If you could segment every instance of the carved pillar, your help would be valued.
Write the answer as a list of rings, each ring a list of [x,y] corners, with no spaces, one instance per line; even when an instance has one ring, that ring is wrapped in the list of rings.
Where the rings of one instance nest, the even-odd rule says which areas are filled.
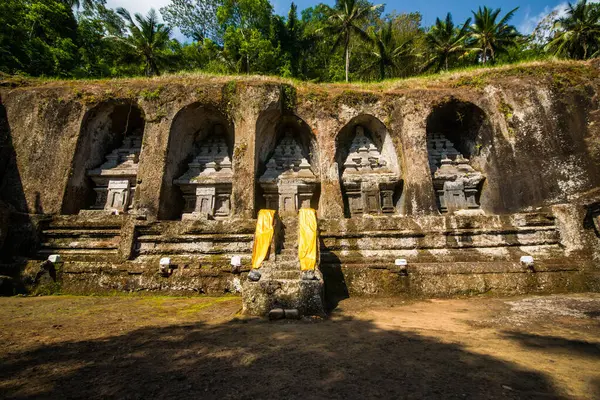
[[[144,138],[139,165],[139,170],[137,178],[133,212],[143,214],[151,218],[157,218],[159,209],[160,199],[160,194],[162,189],[163,179],[162,179],[167,161],[166,158],[170,128],[170,122],[172,118],[164,118],[156,122],[147,121],[145,127],[144,134]],[[145,108],[144,111],[147,116],[152,116],[152,111]]]
[[[258,178],[256,171],[257,164],[256,155],[256,132],[259,115],[265,110],[271,108],[279,108],[279,87],[265,86],[266,87],[237,86],[234,94],[236,107],[231,113],[236,133],[233,154],[233,160],[235,173],[233,178],[232,197],[232,213],[237,216],[251,219],[254,215],[255,202],[255,183]]]
[[[416,105],[411,100],[396,109],[392,115],[391,122],[392,127],[398,125],[402,127],[399,132],[401,138],[404,164],[403,169],[404,187],[403,191],[405,200],[404,205],[406,214],[438,214],[437,204],[429,167],[427,143],[426,121],[429,110]],[[407,109],[420,110],[416,112],[402,112]]]
[[[321,134],[317,136],[318,143],[320,151],[321,172],[321,193],[319,201],[319,217],[322,218],[336,219],[344,217],[344,206],[341,188],[338,163],[335,160],[336,151],[335,142],[335,138],[338,131],[339,127],[330,120],[325,120],[321,121],[315,121],[318,125],[322,125],[319,130]]]

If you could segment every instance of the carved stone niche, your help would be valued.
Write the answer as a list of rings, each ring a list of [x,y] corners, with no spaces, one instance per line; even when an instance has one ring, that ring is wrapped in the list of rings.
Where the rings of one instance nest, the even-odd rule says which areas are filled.
[[[351,216],[367,214],[390,214],[395,212],[394,197],[395,188],[400,181],[399,175],[391,170],[389,160],[385,159],[370,138],[366,136],[362,126],[357,126],[355,136],[351,144],[348,155],[343,165],[342,181],[347,198]]]
[[[223,219],[231,216],[231,198],[233,171],[227,145],[224,138],[223,126],[217,124],[214,129],[214,134],[203,141],[199,149],[198,155],[190,162],[188,171],[180,177],[174,180],[174,184],[180,187],[184,195],[185,203],[182,219]]]
[[[469,160],[456,150],[452,142],[446,139],[444,135],[439,133],[431,134],[428,142],[429,160],[431,170],[433,174],[433,183],[439,207],[441,212],[452,212],[460,210],[479,209],[478,199],[480,195],[481,185],[485,178],[483,174],[469,165]]]
[[[263,191],[267,209],[279,210],[279,214],[295,214],[301,208],[308,208],[319,185],[319,181],[312,171],[309,163],[303,155],[302,150],[292,136],[290,132],[286,132],[280,143],[276,146],[273,156],[268,160],[265,173],[259,178],[259,183]]]
[[[593,227],[594,230],[597,236],[600,237],[600,202],[594,202],[586,205],[586,215],[584,225],[585,228],[589,228]]]
[[[93,169],[87,171],[87,175],[92,179],[95,185],[94,190],[96,193],[96,202],[91,208],[94,210],[103,210],[111,213],[116,212],[125,213],[130,211],[133,207],[133,202],[137,178],[139,157],[141,149],[142,137],[142,132],[138,130],[131,135],[125,137],[121,146],[106,156],[106,162],[97,168]]]

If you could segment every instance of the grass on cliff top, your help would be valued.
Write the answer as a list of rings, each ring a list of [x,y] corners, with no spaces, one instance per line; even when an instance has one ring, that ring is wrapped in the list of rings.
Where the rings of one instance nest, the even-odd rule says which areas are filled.
[[[556,74],[571,75],[576,78],[588,77],[593,78],[598,75],[598,64],[596,60],[586,62],[570,60],[549,59],[542,61],[529,61],[497,66],[472,66],[445,72],[425,74],[413,77],[388,79],[380,82],[358,82],[316,83],[274,76],[260,75],[225,75],[209,73],[201,71],[186,71],[168,74],[150,78],[144,77],[93,79],[73,79],[67,80],[55,78],[33,78],[0,74],[0,86],[57,86],[104,85],[108,83],[130,84],[140,86],[149,86],[169,84],[182,84],[200,81],[208,83],[221,84],[234,81],[246,84],[285,84],[292,85],[299,89],[308,91],[320,88],[344,90],[359,90],[383,92],[407,89],[420,89],[458,87],[481,87],[497,78],[516,77],[535,77],[544,78]]]

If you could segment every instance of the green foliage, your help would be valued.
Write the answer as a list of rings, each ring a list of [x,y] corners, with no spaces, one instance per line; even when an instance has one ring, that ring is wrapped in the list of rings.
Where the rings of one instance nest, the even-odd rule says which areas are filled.
[[[165,52],[169,44],[170,28],[159,22],[158,16],[154,9],[150,9],[146,17],[138,13],[133,18],[127,10],[119,7],[116,11],[126,22],[129,35],[125,36],[113,36],[113,38],[129,47],[135,57],[145,64],[144,69],[146,76],[160,75],[159,64],[165,63]]]
[[[367,63],[364,69],[368,76],[374,74],[380,80],[394,76],[407,76],[403,73],[403,67],[410,64],[410,59],[415,56],[412,38],[408,38],[401,42],[394,34],[393,21],[390,20],[382,27],[371,33],[371,41],[374,45],[374,49],[371,53],[373,60],[371,63]]]
[[[339,46],[343,46],[345,58],[345,81],[349,82],[350,54],[350,46],[352,38],[357,37],[368,43],[371,39],[365,30],[364,25],[368,19],[379,11],[383,9],[383,5],[373,5],[365,1],[355,0],[338,0],[334,8],[329,11],[328,23],[325,28],[325,32],[337,38],[333,45],[333,50]]]
[[[282,106],[284,111],[291,111],[295,110],[297,102],[297,95],[295,87],[290,85],[282,85],[281,91],[282,93]]]
[[[511,20],[518,8],[518,7],[508,12],[504,17],[497,21],[501,9],[497,9],[493,10],[487,7],[480,7],[477,12],[473,12],[473,24],[471,27],[469,44],[472,50],[475,51],[483,64],[495,61],[498,54],[506,52],[508,48],[516,45],[519,35],[515,27],[507,23]]]
[[[500,103],[499,107],[499,111],[504,115],[507,121],[511,121],[513,117],[514,113],[514,110],[512,106],[504,101],[505,100],[501,100]]]
[[[182,33],[197,42],[202,42],[206,39],[220,41],[220,36],[219,25],[215,17],[218,7],[222,5],[222,1],[218,0],[172,0],[170,4],[160,9],[160,12],[166,22],[172,26],[179,28]]]
[[[380,100],[379,96],[373,93],[367,92],[358,92],[349,90],[345,90],[339,95],[334,98],[334,103],[337,107],[342,104],[352,107],[361,104],[372,104],[376,103]]]
[[[452,62],[459,60],[466,54],[466,42],[469,32],[469,26],[471,19],[467,19],[462,26],[456,27],[453,22],[451,14],[449,12],[444,21],[437,18],[435,24],[428,32],[426,38],[428,46],[428,59],[424,69],[433,67],[437,73],[442,69],[447,71]]]
[[[55,0],[1,0],[0,5],[0,71],[13,74],[22,73],[38,76],[40,75],[65,77],[77,65],[77,24],[71,9],[61,1]]]
[[[450,13],[443,19],[438,18],[432,28],[423,27],[421,14],[389,12],[383,16],[383,5],[375,5],[366,0],[336,0],[334,7],[321,3],[301,11],[292,3],[286,17],[275,15],[270,0],[173,0],[160,10],[166,25],[152,9],[145,15],[130,15],[127,10],[106,8],[106,0],[0,0],[0,73],[67,78],[150,76],[181,71],[201,71],[217,74],[237,73],[274,75],[316,82],[333,81],[381,80],[488,64],[513,63],[555,56],[578,59],[589,59],[600,55],[600,4],[582,0],[566,9],[566,15],[556,9],[544,17],[532,35],[524,37],[509,23],[518,9],[512,10],[501,17],[501,10],[479,7],[471,19],[455,24]],[[171,38],[171,28],[177,28],[193,41],[184,43]],[[463,77],[457,84],[480,85]]]
[[[162,90],[162,87],[159,87],[152,91],[150,90],[143,90],[140,92],[140,96],[143,100],[147,101],[151,101],[156,100],[160,98],[160,94]]]
[[[274,22],[272,6],[268,0],[224,0],[223,5],[218,8],[217,15],[218,20],[224,30],[224,52],[233,62],[235,72],[273,74],[277,73],[277,61],[279,54],[279,48],[274,38]]]
[[[546,47],[548,51],[555,55],[568,58],[581,59],[586,59],[600,56],[600,4],[588,3],[588,0],[581,0],[574,5],[569,3],[564,17],[557,19],[554,26],[557,30],[555,35]]]
[[[222,101],[225,107],[226,112],[232,119],[232,111],[236,108],[237,102],[237,96],[236,98],[237,90],[237,82],[232,80],[226,83],[223,88],[222,93]]]

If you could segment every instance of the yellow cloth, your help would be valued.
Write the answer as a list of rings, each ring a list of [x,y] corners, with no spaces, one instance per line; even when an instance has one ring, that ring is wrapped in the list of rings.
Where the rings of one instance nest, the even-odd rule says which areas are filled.
[[[252,256],[252,269],[258,269],[268,254],[274,231],[274,220],[275,210],[270,210],[264,209],[259,211],[255,232]]]
[[[314,209],[306,208],[299,209],[299,219],[298,254],[302,271],[314,270],[316,265],[317,249],[317,224],[316,213]]]

